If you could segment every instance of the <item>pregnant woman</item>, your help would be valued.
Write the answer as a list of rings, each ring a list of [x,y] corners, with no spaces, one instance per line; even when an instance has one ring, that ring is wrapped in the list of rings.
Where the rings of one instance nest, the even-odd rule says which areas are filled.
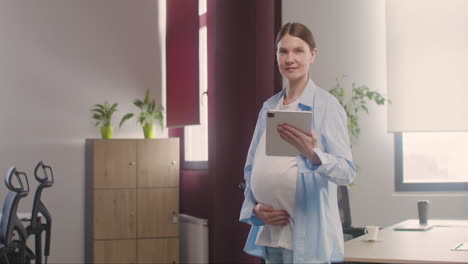
[[[287,23],[279,32],[276,39],[276,54],[280,72],[288,81],[287,87],[266,101],[261,109],[247,157],[244,173],[246,183],[245,196],[239,220],[252,225],[245,247],[246,253],[266,259],[266,263],[326,263],[343,261],[343,236],[337,201],[337,185],[346,185],[352,182],[355,176],[355,169],[352,159],[347,128],[347,121],[345,111],[334,97],[316,85],[309,77],[309,68],[316,58],[317,50],[312,33],[305,25],[298,23]],[[313,111],[313,124],[309,131],[301,131],[287,124],[279,125],[277,130],[282,139],[293,145],[301,154],[295,157],[287,157],[267,156],[265,152],[265,125],[267,110],[280,110]]]

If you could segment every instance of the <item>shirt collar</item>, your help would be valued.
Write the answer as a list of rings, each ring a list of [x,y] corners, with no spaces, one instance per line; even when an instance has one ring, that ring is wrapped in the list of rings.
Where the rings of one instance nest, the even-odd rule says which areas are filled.
[[[309,79],[307,84],[303,92],[303,93],[299,99],[299,103],[298,106],[300,110],[305,111],[311,111],[313,107],[315,94],[318,87],[316,85],[311,79]],[[285,96],[286,88],[284,88],[281,92],[272,97],[271,99],[266,102],[265,101],[265,106],[270,109],[274,108],[278,104],[281,99],[281,98]]]

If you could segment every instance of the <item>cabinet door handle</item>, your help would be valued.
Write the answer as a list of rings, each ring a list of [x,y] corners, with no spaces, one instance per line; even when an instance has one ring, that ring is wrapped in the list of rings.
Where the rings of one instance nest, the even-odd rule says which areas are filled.
[[[171,164],[171,165],[175,165],[176,163],[176,161],[172,161]]]
[[[172,214],[172,220],[173,224],[176,224],[178,221],[178,217],[176,213],[176,212],[173,211]]]
[[[133,166],[134,165],[137,163],[134,161],[132,161],[132,163],[131,161],[129,165]]]

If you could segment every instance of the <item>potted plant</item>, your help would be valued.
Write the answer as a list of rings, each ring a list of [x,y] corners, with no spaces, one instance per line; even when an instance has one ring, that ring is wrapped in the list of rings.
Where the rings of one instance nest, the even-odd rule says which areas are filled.
[[[358,138],[360,133],[359,116],[360,112],[364,111],[368,114],[368,110],[367,103],[370,101],[374,101],[378,105],[384,105],[386,102],[391,103],[391,101],[384,97],[380,92],[370,90],[367,86],[363,85],[357,86],[354,82],[352,83],[351,98],[345,102],[345,91],[341,84],[342,83],[342,79],[346,77],[346,74],[336,78],[336,84],[334,88],[328,91],[337,98],[339,102],[343,107],[347,115],[348,119],[348,131],[350,135],[356,139]]]
[[[155,100],[150,98],[149,90],[147,90],[145,97],[143,101],[137,99],[132,103],[136,106],[141,110],[137,117],[137,123],[140,124],[143,129],[144,133],[144,137],[148,139],[154,138],[154,123],[157,119],[161,128],[163,128],[163,111],[164,109],[162,105],[156,105]],[[136,114],[132,113],[129,113],[121,118],[119,127],[121,127],[125,121],[131,118]]]
[[[95,108],[91,110],[93,114],[92,117],[93,119],[97,120],[95,126],[101,125],[100,129],[102,138],[105,139],[111,139],[113,135],[113,128],[111,125],[112,114],[117,110],[118,103],[115,103],[111,105],[106,101],[105,100],[104,104],[95,104],[94,106]]]

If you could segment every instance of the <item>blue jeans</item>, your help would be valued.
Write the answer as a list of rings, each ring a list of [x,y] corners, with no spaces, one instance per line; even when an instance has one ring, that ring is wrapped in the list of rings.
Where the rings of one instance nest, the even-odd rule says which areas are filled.
[[[293,251],[284,248],[280,248],[266,247],[266,263],[269,264],[289,264],[293,263]]]

